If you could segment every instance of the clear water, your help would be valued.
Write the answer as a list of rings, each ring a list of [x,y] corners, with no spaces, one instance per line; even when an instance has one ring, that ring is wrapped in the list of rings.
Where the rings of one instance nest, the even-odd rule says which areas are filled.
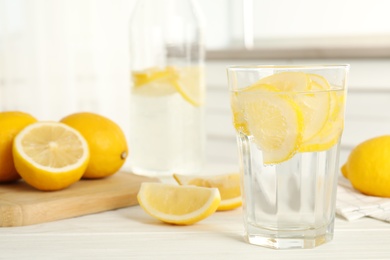
[[[153,176],[157,176],[166,175],[174,173],[189,174],[199,172],[202,166],[205,140],[204,141],[203,110],[203,106],[195,106],[186,101],[179,93],[175,92],[170,94],[158,96],[138,95],[132,95],[131,100],[131,131],[129,140],[130,156],[130,160],[132,171],[138,174]]]
[[[238,132],[237,138],[239,143],[242,177],[244,216],[247,240],[251,243],[273,248],[309,248],[317,246],[332,239],[333,235],[335,208],[336,185],[338,173],[339,143],[327,151],[298,153],[288,161],[275,165],[264,165],[261,152],[254,142],[253,137]]]

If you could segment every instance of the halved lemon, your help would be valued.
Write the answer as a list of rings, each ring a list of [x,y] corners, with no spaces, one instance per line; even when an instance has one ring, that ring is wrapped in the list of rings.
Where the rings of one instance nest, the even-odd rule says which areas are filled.
[[[290,159],[297,151],[301,143],[304,124],[304,120],[301,109],[290,96],[280,91],[276,88],[268,85],[256,85],[243,90],[242,92],[238,93],[238,98],[240,103],[244,109],[244,117],[246,120],[249,132],[253,135],[254,141],[263,154],[263,160],[264,164],[276,164]]]
[[[89,159],[89,151],[87,142],[79,132],[72,128],[62,123],[56,122],[37,122],[26,127],[15,137],[13,145],[13,154],[15,166],[18,172],[25,181],[32,186],[38,189],[47,191],[64,189],[79,180],[82,176],[87,167]]]
[[[221,199],[220,194],[217,188],[208,188],[192,186],[179,186],[171,184],[161,183],[153,183],[143,182],[137,195],[138,201],[141,207],[150,215],[166,223],[181,225],[188,225],[193,224],[208,217],[216,211]]]
[[[241,193],[240,188],[240,175],[237,173],[233,173],[231,174],[227,174],[211,176],[182,175],[178,174],[173,175],[174,179],[181,185],[192,185],[202,187],[214,188],[218,188],[221,196],[221,201],[217,210],[221,211],[234,209],[242,205]]]

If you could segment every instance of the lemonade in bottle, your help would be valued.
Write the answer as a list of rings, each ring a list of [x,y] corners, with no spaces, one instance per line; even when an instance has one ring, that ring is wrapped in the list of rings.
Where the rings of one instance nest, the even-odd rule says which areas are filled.
[[[168,0],[158,1],[146,0],[138,2],[131,21],[130,32],[131,37],[130,42],[131,76],[132,80],[130,106],[130,131],[129,145],[131,152],[130,160],[132,171],[138,174],[156,176],[166,175],[174,173],[191,174],[199,172],[202,166],[205,141],[204,124],[204,75],[203,68],[204,52],[201,25],[198,14],[198,9],[191,0]]]

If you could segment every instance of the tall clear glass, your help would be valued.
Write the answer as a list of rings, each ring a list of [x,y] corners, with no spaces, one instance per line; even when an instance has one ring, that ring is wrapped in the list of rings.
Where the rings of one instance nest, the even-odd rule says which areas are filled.
[[[228,68],[228,76],[234,125],[236,129],[241,171],[245,234],[247,241],[252,244],[278,249],[301,248],[312,248],[332,240],[334,229],[335,203],[339,165],[339,146],[344,124],[344,112],[349,65],[328,65],[326,66],[264,66],[232,67]]]
[[[144,175],[161,176],[174,173],[191,174],[199,172],[202,167],[205,141],[204,122],[204,56],[203,25],[200,13],[195,1],[187,0],[139,0],[131,19],[130,32],[130,51],[132,83],[130,105],[130,123],[131,131],[129,139],[129,146],[131,150],[130,162],[133,172]]]

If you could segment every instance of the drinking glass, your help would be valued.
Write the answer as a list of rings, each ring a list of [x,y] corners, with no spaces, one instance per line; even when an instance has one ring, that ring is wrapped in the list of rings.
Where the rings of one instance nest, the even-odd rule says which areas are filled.
[[[339,169],[339,146],[344,124],[344,113],[349,65],[317,65],[315,66],[235,66],[227,68],[234,125],[236,132],[240,162],[241,182],[243,201],[245,236],[248,243],[278,249],[303,248],[312,248],[332,240],[334,227],[336,188]]]

